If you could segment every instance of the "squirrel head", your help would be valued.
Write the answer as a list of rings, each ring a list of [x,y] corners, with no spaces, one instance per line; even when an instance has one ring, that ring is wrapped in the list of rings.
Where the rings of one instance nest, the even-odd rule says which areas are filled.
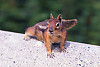
[[[60,31],[62,27],[62,15],[60,13],[57,18],[53,18],[53,15],[51,13],[50,18],[50,19],[47,23],[47,28],[51,35],[52,34]]]

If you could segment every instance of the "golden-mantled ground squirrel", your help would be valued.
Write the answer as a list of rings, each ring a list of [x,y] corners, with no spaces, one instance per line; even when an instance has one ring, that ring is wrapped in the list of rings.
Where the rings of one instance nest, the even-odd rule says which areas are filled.
[[[67,33],[66,28],[67,30],[71,28],[75,25],[77,24],[77,20],[75,19],[70,20],[66,20],[62,19],[62,15],[60,13],[57,18],[53,18],[53,16],[51,13],[50,17],[51,18],[42,22],[40,22],[31,27],[27,28],[26,32],[25,30],[25,35],[24,39],[27,40],[28,40],[32,37],[30,36],[34,36],[39,40],[43,42],[44,42],[45,46],[47,50],[47,55],[51,57],[54,57],[54,55],[51,51],[52,42],[53,43],[60,43],[60,47],[62,51],[63,50],[65,49],[64,45],[66,41]]]

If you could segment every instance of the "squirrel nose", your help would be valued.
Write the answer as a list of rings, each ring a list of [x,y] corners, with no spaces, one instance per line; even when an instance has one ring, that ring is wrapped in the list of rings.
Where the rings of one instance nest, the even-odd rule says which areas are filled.
[[[53,32],[53,28],[51,27],[49,27],[49,32]]]

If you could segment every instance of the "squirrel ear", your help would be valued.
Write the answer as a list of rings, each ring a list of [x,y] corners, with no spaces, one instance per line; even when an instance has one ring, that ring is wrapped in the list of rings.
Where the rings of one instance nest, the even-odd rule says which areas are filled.
[[[60,23],[62,19],[62,15],[60,13],[57,18],[59,21],[60,19]]]
[[[70,29],[78,23],[77,19],[67,20],[62,19],[62,24],[67,30]]]
[[[50,19],[54,18],[53,17],[53,16],[51,12]]]

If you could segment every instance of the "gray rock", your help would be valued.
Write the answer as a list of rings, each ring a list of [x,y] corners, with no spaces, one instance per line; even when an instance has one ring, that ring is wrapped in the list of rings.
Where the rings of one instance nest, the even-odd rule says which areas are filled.
[[[28,41],[23,40],[24,34],[15,33],[11,32],[4,31],[0,31],[0,67],[100,67],[100,46],[98,46],[87,44],[74,42],[68,41],[66,41],[65,47],[67,48],[66,51],[67,52],[59,52],[60,48],[59,49],[59,45],[53,45],[52,50],[53,54],[54,52],[55,57],[53,58],[47,58],[46,48],[45,47],[43,43],[34,39],[32,39]]]

